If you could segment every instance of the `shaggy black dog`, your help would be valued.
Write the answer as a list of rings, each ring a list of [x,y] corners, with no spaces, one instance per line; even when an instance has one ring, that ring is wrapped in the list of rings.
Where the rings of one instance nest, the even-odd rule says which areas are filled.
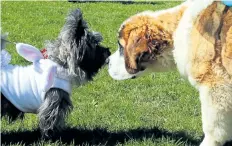
[[[71,12],[67,17],[66,22],[58,37],[55,41],[50,41],[46,42],[46,47],[48,59],[52,60],[60,66],[57,70],[57,77],[62,79],[67,80],[73,85],[80,85],[92,79],[92,78],[105,63],[107,63],[107,59],[110,55],[109,49],[104,47],[100,45],[102,38],[101,34],[97,32],[93,32],[89,31],[87,24],[83,19],[80,9],[78,9]],[[46,92],[44,100],[39,108],[35,114],[38,114],[39,120],[39,124],[42,134],[46,136],[51,134],[55,131],[63,129],[65,122],[65,118],[72,108],[72,104],[69,93],[61,89],[57,88],[51,88]],[[14,120],[18,117],[23,117],[23,112],[19,110],[1,93],[1,117],[7,115],[9,116],[10,120]]]

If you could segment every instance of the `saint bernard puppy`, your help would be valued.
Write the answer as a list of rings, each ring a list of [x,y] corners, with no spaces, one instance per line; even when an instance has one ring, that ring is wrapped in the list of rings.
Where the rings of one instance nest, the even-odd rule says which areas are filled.
[[[137,14],[131,17],[122,24],[119,30],[118,50],[110,56],[109,67],[109,73],[112,78],[118,80],[128,79],[137,77],[149,72],[167,71],[177,68],[182,76],[183,76],[199,91],[201,103],[203,129],[205,136],[201,146],[221,146],[227,141],[232,139],[232,7],[227,6],[220,1],[206,0],[189,0],[173,8],[168,9],[155,12],[147,11]]]

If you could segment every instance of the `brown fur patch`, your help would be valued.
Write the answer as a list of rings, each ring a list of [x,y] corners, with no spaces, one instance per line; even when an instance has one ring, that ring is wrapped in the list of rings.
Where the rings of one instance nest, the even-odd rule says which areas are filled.
[[[225,69],[229,65],[222,64],[222,60],[224,60],[225,52],[223,55],[222,48],[227,44],[229,44],[229,34],[228,36],[230,26],[232,26],[231,20],[232,20],[230,12],[225,12],[225,6],[219,2],[214,2],[201,13],[196,20],[193,28],[191,32],[191,51],[190,55],[191,61],[191,71],[193,78],[197,80],[198,83],[205,84],[212,86],[221,82],[230,82],[228,74]],[[225,36],[227,32],[227,37]],[[229,51],[227,47],[227,52]]]
[[[160,15],[157,19],[157,21],[159,21],[164,29],[166,30],[164,31],[168,31],[171,34],[173,34],[177,27],[179,23],[180,19],[181,19],[183,14],[186,9],[186,7],[184,6],[175,13],[167,13]]]
[[[222,43],[222,61],[223,65],[228,73],[231,75],[232,75],[232,8],[230,8],[224,16],[223,21],[223,25],[221,33]]]
[[[208,8],[203,11],[195,22],[196,29],[198,30],[203,37],[212,43],[216,42],[215,41],[215,34],[220,24],[223,11],[225,8],[225,6],[216,2],[213,3],[213,4],[208,7]]]
[[[173,47],[173,42],[172,35],[176,28],[179,22],[186,7],[182,7],[180,10],[175,13],[166,13],[161,15],[157,17],[145,16],[139,16],[139,15],[131,17],[129,21],[123,26],[119,33],[119,41],[122,46],[123,46],[124,50],[124,54],[126,67],[128,72],[133,74],[134,73],[138,72],[141,68],[139,61],[138,63],[138,58],[144,53],[150,53],[150,59],[153,60],[155,59],[155,55],[157,55],[162,52],[165,48],[172,47]]]

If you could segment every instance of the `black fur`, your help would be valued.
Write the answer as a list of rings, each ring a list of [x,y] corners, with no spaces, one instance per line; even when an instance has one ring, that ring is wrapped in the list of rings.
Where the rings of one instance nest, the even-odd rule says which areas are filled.
[[[105,50],[105,48],[101,46],[96,46],[96,50],[95,51],[97,52],[93,53],[95,55],[94,58],[89,58],[87,57],[91,55],[92,54],[87,54],[91,51],[87,51],[83,58],[82,62],[80,62],[80,68],[84,70],[87,74],[87,78],[90,80],[98,71],[100,67],[106,63],[107,63],[106,60],[110,54],[110,52]]]
[[[53,134],[53,132],[60,131],[64,128],[65,123],[65,119],[66,117],[72,109],[73,107],[70,97],[68,93],[61,89],[56,88],[52,88],[46,93],[44,102],[43,103],[39,109],[38,113],[39,119],[40,119],[39,124],[41,131],[44,135],[45,136],[49,136]]]

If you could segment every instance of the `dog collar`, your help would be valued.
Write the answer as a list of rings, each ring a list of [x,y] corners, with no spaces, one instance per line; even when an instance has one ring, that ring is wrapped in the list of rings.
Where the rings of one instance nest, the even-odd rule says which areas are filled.
[[[48,49],[44,48],[41,50],[40,51],[42,54],[45,60],[46,59],[50,59],[56,62],[60,65],[64,67],[65,68],[67,68],[67,64],[65,64],[59,59],[55,57],[49,56],[48,55],[47,50]]]
[[[41,50],[42,56],[43,54],[44,59],[48,59],[47,49],[45,48]]]

